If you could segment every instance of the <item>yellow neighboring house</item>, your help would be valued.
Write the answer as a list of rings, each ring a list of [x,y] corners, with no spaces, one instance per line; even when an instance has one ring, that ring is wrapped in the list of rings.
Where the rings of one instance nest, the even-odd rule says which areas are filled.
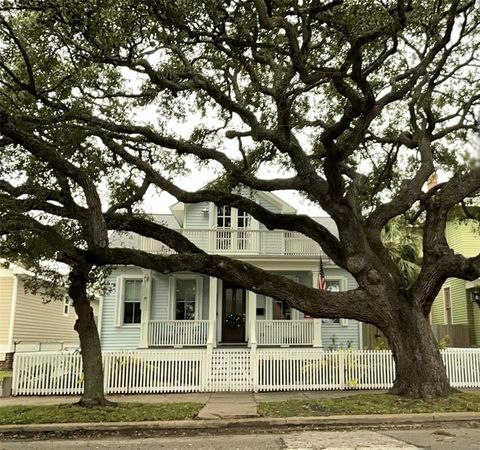
[[[73,327],[76,319],[76,315],[67,295],[64,301],[54,300],[46,303],[41,295],[24,291],[25,280],[33,274],[18,266],[0,261],[0,370],[11,369],[14,352],[29,351],[44,351],[77,348],[79,344],[78,336]],[[98,302],[94,302],[94,314],[98,317]]]
[[[431,325],[443,326],[443,334],[453,334],[457,333],[456,329],[460,330],[464,329],[470,346],[480,346],[480,279],[469,281],[449,277],[442,287],[432,307],[431,314]],[[472,220],[465,220],[461,221],[453,217],[447,222],[446,233],[448,243],[455,252],[469,257],[473,257],[480,253],[480,236],[479,223]]]

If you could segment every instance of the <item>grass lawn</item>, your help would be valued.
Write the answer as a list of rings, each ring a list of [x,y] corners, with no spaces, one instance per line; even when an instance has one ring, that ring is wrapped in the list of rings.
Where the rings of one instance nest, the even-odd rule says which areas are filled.
[[[314,416],[369,414],[419,413],[448,412],[480,412],[480,393],[457,393],[447,398],[433,401],[413,400],[387,394],[361,394],[337,398],[329,398],[314,400],[293,400],[281,402],[266,402],[259,405],[258,411],[262,416],[269,417]]]
[[[11,377],[12,375],[12,371],[0,371],[0,380],[2,380],[7,377]]]
[[[204,404],[198,403],[179,403],[157,404],[122,403],[115,406],[86,408],[70,405],[21,406],[8,406],[0,407],[0,425],[13,424],[67,423],[72,422],[109,422],[124,421],[175,420],[192,419]]]

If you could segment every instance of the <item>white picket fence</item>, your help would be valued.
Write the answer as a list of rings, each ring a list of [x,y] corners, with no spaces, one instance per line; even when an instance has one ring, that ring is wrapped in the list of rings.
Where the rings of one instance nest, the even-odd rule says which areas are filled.
[[[105,391],[109,394],[191,392],[316,390],[373,389],[385,389],[391,387],[395,378],[395,365],[390,351],[367,351],[347,350],[325,351],[313,348],[257,349],[176,349],[112,352],[103,353]],[[15,353],[13,371],[12,395],[56,395],[79,394],[83,391],[83,377],[81,355],[77,352]],[[451,386],[459,388],[480,387],[480,349],[449,349],[442,352]]]

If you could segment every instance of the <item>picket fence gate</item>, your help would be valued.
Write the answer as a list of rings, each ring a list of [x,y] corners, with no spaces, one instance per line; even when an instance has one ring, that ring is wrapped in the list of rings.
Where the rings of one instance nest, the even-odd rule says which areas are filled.
[[[278,349],[176,349],[111,352],[103,352],[105,393],[110,394],[245,391],[327,390],[364,389],[386,389],[392,386],[395,376],[395,367],[391,351],[342,350],[324,351],[317,349],[288,348]],[[35,353],[18,353],[14,355],[12,395],[58,395],[81,394],[83,390],[82,360],[79,352],[39,352]],[[458,388],[480,387],[480,349],[455,349],[441,350],[451,385]]]

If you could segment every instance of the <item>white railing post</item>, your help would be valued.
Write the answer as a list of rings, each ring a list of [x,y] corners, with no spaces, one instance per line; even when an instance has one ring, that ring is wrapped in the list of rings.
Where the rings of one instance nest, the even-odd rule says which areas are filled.
[[[213,329],[214,333],[215,332],[217,317],[217,312],[218,290],[218,279],[210,276],[209,281],[209,311],[208,315],[209,325],[209,335]],[[212,347],[216,347],[216,340],[215,338],[216,334],[212,334]]]
[[[314,319],[313,320],[313,347],[322,347],[321,330],[321,319],[317,318],[316,318]]]
[[[200,381],[200,388],[202,392],[208,391],[210,386],[210,380],[212,377],[212,368],[213,348],[215,347],[216,325],[216,319],[209,321],[208,335],[207,342],[207,347],[205,356],[203,359],[203,375]]]
[[[150,319],[151,299],[151,270],[143,270],[142,296],[141,307],[141,324],[139,348],[148,348],[149,344],[148,339],[149,336],[148,327]]]
[[[248,342],[248,346],[251,347],[252,343],[252,336],[255,337],[256,312],[256,307],[257,297],[256,293],[251,291],[247,291],[247,300],[248,310],[247,314],[248,326],[246,327]],[[256,337],[255,339],[255,345],[256,343]]]

